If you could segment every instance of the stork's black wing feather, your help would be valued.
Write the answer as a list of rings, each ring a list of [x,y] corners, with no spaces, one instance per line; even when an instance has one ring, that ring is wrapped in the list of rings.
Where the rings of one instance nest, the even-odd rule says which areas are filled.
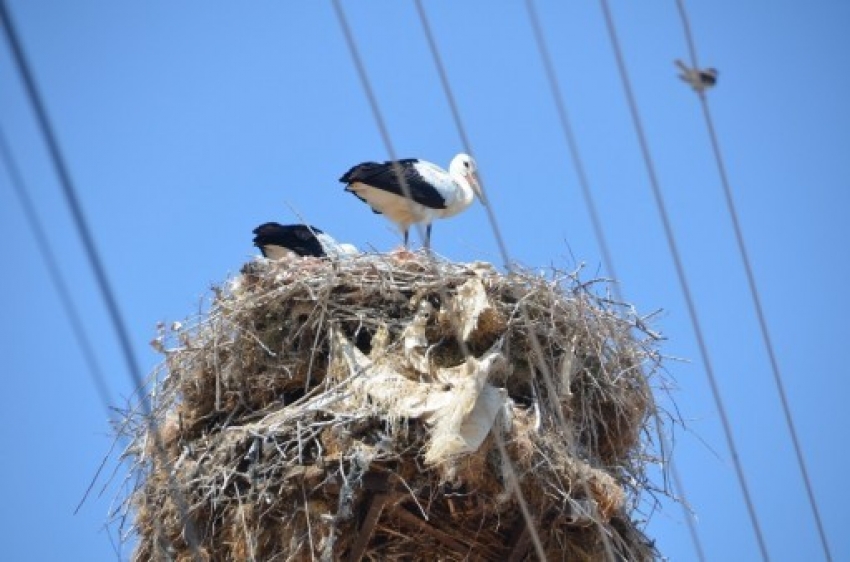
[[[254,235],[253,244],[260,249],[264,256],[266,255],[265,246],[278,246],[286,248],[301,256],[325,257],[326,253],[316,236],[323,233],[317,228],[303,224],[283,225],[273,222],[269,222],[261,225],[253,230]]]
[[[364,162],[353,167],[341,177],[339,181],[346,184],[358,182],[404,197],[407,195],[399,177],[399,169],[405,182],[412,200],[425,206],[436,209],[442,209],[446,207],[445,199],[435,187],[424,179],[415,168],[418,159],[403,159],[394,162],[390,161],[381,163],[373,162]]]

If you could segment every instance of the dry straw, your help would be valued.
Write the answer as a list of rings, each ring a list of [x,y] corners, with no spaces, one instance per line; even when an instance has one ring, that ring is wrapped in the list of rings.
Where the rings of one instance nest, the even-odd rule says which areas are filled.
[[[301,259],[250,262],[227,287],[215,289],[213,303],[196,325],[163,331],[153,343],[166,356],[150,392],[155,404],[152,421],[130,411],[123,425],[132,443],[124,457],[131,466],[133,489],[123,504],[137,538],[135,560],[260,560],[519,560],[535,558],[523,517],[507,483],[515,474],[549,560],[602,560],[605,555],[600,526],[616,554],[627,560],[648,560],[658,555],[635,519],[639,505],[654,493],[646,475],[647,464],[661,460],[653,449],[659,417],[649,382],[659,380],[657,338],[629,308],[604,297],[604,282],[579,282],[577,275],[554,271],[548,278],[528,273],[501,274],[487,263],[461,264],[395,256],[367,255],[340,261]],[[197,554],[185,542],[180,515],[169,494],[168,466],[187,503],[201,545]],[[167,460],[156,455],[150,443],[148,420],[160,427]],[[537,367],[543,360],[556,379],[545,384]],[[561,416],[573,435],[563,436]],[[546,357],[534,357],[534,348],[542,349]]]

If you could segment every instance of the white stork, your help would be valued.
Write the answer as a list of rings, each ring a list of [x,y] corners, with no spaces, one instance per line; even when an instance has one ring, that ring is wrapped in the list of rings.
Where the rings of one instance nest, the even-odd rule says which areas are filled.
[[[409,229],[412,224],[426,223],[425,247],[430,248],[431,224],[434,219],[451,217],[466,209],[472,202],[476,195],[484,202],[475,162],[468,154],[459,154],[451,161],[448,173],[437,165],[418,159],[406,159],[381,163],[367,162],[354,166],[340,178],[341,182],[347,184],[345,189],[369,205],[375,213],[384,214],[399,227],[404,237],[404,247],[408,245]]]
[[[353,245],[340,243],[316,227],[302,224],[284,225],[274,222],[267,222],[252,230],[255,235],[253,242],[266,258],[276,260],[293,253],[299,256],[326,257],[336,258],[353,255],[359,253]]]

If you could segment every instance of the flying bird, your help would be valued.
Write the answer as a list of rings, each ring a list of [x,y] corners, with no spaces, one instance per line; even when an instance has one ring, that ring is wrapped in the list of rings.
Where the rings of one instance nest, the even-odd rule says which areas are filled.
[[[451,217],[465,210],[477,195],[484,202],[475,162],[468,154],[459,154],[451,161],[448,172],[436,165],[420,159],[405,159],[380,163],[374,162],[364,162],[353,167],[338,180],[346,185],[346,190],[368,204],[375,213],[383,214],[397,225],[403,234],[405,249],[408,245],[410,225],[421,223],[426,225],[425,247],[430,248],[431,224],[435,219]]]
[[[340,243],[316,227],[302,224],[282,225],[275,222],[267,222],[252,230],[255,236],[252,243],[260,249],[264,257],[276,260],[293,253],[299,256],[326,257],[340,257],[352,255],[359,253],[353,245]]]
[[[691,85],[694,90],[700,93],[716,85],[719,73],[716,69],[710,67],[703,69],[689,67],[680,60],[674,60],[675,64],[680,70],[679,78]]]

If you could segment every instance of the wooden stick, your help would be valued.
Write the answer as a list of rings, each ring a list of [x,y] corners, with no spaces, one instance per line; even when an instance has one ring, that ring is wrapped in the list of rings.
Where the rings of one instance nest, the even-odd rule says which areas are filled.
[[[530,543],[530,535],[525,520],[521,518],[516,525],[514,530],[511,535],[511,539],[509,545],[511,549],[506,562],[518,562],[522,560],[528,552]]]
[[[378,493],[372,495],[367,513],[362,523],[359,534],[351,550],[349,557],[349,562],[359,562],[365,552],[374,532],[375,527],[388,500],[391,495],[384,493]]]
[[[424,532],[435,538],[459,554],[464,553],[469,551],[469,547],[458,541],[448,534],[430,525],[425,521],[416,516],[405,509],[401,507],[392,513],[397,516],[401,521],[415,526]]]

